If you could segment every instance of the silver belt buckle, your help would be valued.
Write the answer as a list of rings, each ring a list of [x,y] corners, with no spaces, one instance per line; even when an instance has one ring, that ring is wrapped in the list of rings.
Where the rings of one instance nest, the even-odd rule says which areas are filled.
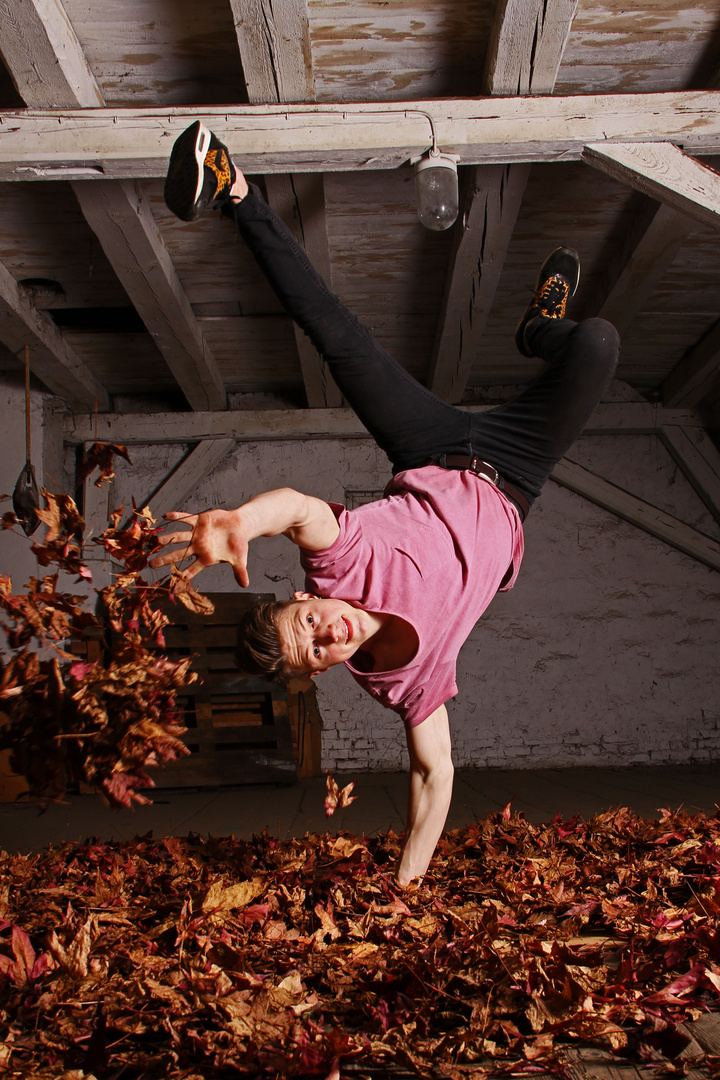
[[[482,476],[490,481],[494,486],[499,487],[500,477],[499,471],[492,465],[474,456],[473,457],[469,467],[475,473]]]

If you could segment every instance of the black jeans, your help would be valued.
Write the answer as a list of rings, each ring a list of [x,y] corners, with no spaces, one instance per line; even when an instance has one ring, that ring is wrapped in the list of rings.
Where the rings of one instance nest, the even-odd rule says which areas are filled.
[[[288,314],[303,329],[328,364],[339,389],[391,463],[394,473],[442,456],[456,454],[477,455],[518,488],[532,505],[552,469],[583,430],[611,379],[617,363],[620,341],[614,327],[602,319],[591,319],[578,324],[569,320],[535,319],[528,329],[527,339],[536,355],[549,362],[549,367],[514,401],[481,413],[469,413],[443,402],[409,375],[375,340],[326,285],[280,219],[272,212],[253,185],[241,203],[226,202],[222,211],[236,221],[237,227]]]

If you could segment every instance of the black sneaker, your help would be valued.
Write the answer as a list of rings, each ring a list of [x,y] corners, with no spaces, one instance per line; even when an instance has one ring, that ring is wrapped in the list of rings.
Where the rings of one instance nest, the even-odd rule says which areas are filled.
[[[580,262],[578,253],[572,248],[560,246],[551,253],[540,268],[533,297],[518,326],[515,338],[517,347],[524,356],[532,357],[534,354],[525,339],[525,330],[530,321],[539,316],[556,319],[564,319],[567,300],[575,294],[580,276]]]
[[[198,218],[205,210],[226,200],[237,176],[227,149],[200,121],[196,121],[177,138],[173,146],[164,191],[166,205],[181,220],[192,221]]]

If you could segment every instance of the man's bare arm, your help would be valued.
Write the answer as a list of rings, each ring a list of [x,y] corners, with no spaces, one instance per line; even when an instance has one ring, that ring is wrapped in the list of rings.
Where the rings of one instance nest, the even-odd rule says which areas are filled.
[[[321,500],[289,488],[283,488],[258,495],[233,511],[213,510],[194,515],[172,512],[165,514],[167,521],[182,522],[190,526],[192,531],[170,532],[159,539],[162,546],[182,545],[151,560],[152,567],[161,567],[194,556],[194,560],[186,569],[187,576],[192,577],[206,567],[222,562],[230,563],[239,585],[248,587],[247,560],[249,543],[258,537],[283,534],[299,546],[315,551],[330,547],[339,534],[339,527],[331,507]]]
[[[400,884],[404,886],[425,874],[446,820],[452,793],[454,769],[452,762],[448,716],[446,708],[443,704],[415,728],[406,728],[410,765],[408,811],[404,845],[397,876]]]

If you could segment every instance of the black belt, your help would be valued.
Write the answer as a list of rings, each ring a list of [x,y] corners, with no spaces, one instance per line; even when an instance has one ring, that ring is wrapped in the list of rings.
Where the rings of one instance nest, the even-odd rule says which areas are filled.
[[[455,455],[450,454],[435,458],[430,458],[426,464],[434,464],[448,469],[469,470],[489,481],[514,503],[518,510],[523,522],[529,512],[530,505],[526,497],[513,485],[504,479],[495,467],[473,455]]]

